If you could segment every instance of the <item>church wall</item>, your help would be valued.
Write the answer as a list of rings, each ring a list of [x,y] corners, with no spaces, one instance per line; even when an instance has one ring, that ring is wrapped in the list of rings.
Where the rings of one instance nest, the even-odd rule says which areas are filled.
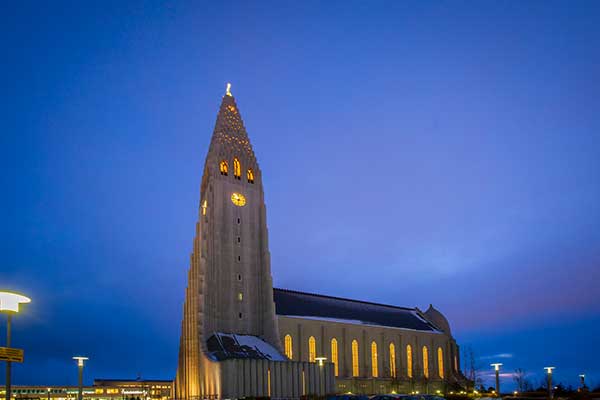
[[[281,362],[265,360],[247,359],[230,359],[218,363],[221,370],[221,393],[219,398],[228,398],[232,399],[244,397],[269,397],[273,399],[288,398],[299,398],[305,395],[321,395],[330,394],[335,391],[335,382],[333,374],[333,365],[327,364],[320,366],[314,363],[302,362]],[[303,373],[306,378],[302,379]]]
[[[305,362],[309,361],[309,337],[314,336],[316,343],[316,357],[327,357],[327,362],[332,362],[331,339],[335,338],[338,343],[338,376],[336,380],[337,392],[369,393],[388,393],[393,390],[405,393],[416,391],[423,393],[434,393],[438,390],[444,391],[446,383],[454,380],[455,370],[451,358],[457,347],[452,337],[443,333],[345,323],[284,316],[278,315],[280,337],[283,342],[286,335],[292,336],[292,360]],[[352,340],[358,340],[359,375],[354,378],[352,368]],[[413,359],[413,375],[412,380],[407,374],[407,360],[406,347],[409,343],[412,347]],[[377,343],[377,377],[373,377],[371,346],[372,342]],[[390,363],[390,342],[395,344],[396,377],[392,377]],[[423,345],[428,347],[428,359],[429,379],[424,378],[423,363]],[[439,346],[443,352],[443,364],[444,380],[440,377],[438,354]]]

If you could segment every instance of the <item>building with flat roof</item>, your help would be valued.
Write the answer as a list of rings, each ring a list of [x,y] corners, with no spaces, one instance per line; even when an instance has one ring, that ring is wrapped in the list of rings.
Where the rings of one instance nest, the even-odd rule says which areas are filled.
[[[95,379],[93,386],[84,386],[83,391],[83,398],[89,400],[167,400],[172,398],[172,380],[117,379]],[[78,393],[78,386],[60,385],[42,386],[44,385],[12,385],[11,393],[14,399],[23,400],[76,400]],[[0,395],[5,396],[5,387],[0,385]]]

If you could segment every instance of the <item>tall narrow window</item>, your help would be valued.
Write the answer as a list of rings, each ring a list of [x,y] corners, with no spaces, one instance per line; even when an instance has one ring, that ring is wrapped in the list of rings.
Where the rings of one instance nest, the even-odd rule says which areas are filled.
[[[268,397],[271,397],[271,371],[272,370],[268,369],[267,380],[267,385]]]
[[[441,347],[438,347],[437,353],[438,361],[438,369],[439,377],[443,379],[444,379],[444,368],[443,351]]]
[[[394,343],[390,343],[389,347],[389,351],[390,355],[389,354],[390,371],[390,375],[391,377],[395,377],[397,376],[396,369],[396,360],[395,347]]]
[[[315,362],[316,360],[316,341],[314,337],[312,336],[310,336],[308,341],[309,351],[309,362]]]
[[[429,367],[428,350],[427,346],[423,346],[422,352],[423,358],[423,374],[425,378],[429,378]]]
[[[293,348],[292,346],[293,344],[291,335],[287,334],[284,339],[285,354],[291,361],[293,358]]]
[[[247,179],[248,183],[254,183],[254,174],[252,169],[248,169],[247,172]]]
[[[227,176],[228,174],[228,165],[227,161],[223,160],[222,160],[219,165],[220,170],[220,174],[223,175]]]
[[[202,207],[202,214],[203,216],[206,215],[207,207],[207,200],[204,200],[201,207]]]
[[[357,340],[353,340],[351,345],[352,353],[352,376],[357,377],[359,376],[359,357],[358,350],[359,352],[358,344]]]
[[[334,364],[334,371],[336,378],[338,375],[338,343],[336,339],[332,337],[331,342],[331,360]]]
[[[407,363],[407,376],[410,378],[414,377],[413,376],[413,364],[412,349],[411,345],[407,345],[406,347]]]
[[[239,180],[241,177],[241,166],[240,161],[236,158],[235,157],[233,162],[234,170],[234,177]]]
[[[378,362],[377,349],[377,345],[375,341],[373,341],[371,345],[371,356],[372,372],[372,376],[374,377],[378,377]]]
[[[458,369],[458,359],[456,355],[454,355],[454,370],[457,371],[458,371],[459,367]]]

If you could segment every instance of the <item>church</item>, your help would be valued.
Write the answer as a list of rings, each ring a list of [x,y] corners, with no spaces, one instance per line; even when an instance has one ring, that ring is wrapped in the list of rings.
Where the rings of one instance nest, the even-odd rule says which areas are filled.
[[[206,159],[201,183],[199,209],[184,301],[177,372],[174,387],[175,399],[235,399],[249,397],[289,399],[339,393],[443,393],[464,386],[466,380],[460,371],[459,348],[451,333],[450,326],[443,314],[431,306],[425,311],[414,308],[273,288],[262,174],[237,105],[229,86],[222,100]]]

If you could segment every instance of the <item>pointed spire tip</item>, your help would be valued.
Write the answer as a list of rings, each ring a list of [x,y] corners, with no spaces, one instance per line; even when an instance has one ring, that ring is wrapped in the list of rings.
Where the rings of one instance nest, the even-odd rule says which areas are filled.
[[[231,92],[230,91],[231,87],[231,83],[227,83],[226,90],[226,95],[228,96],[232,96]]]

